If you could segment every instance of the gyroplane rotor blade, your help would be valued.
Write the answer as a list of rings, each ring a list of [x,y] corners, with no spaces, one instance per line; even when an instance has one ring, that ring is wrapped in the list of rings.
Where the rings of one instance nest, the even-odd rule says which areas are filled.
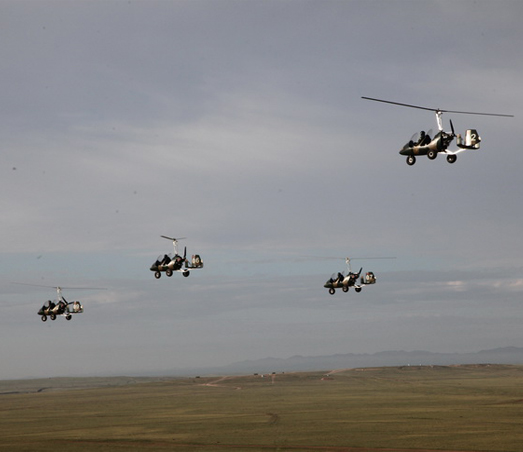
[[[346,257],[326,256],[307,256],[307,257],[326,260],[359,260],[380,259],[396,259],[396,257],[350,257],[352,258]]]
[[[185,237],[176,238],[165,236],[162,235],[161,237],[169,240],[177,242],[177,241],[182,240],[187,238]]]
[[[445,113],[467,114],[470,115],[495,116],[500,117],[514,117],[514,115],[493,113],[472,112],[468,111],[445,110],[443,109],[426,107],[409,104],[390,101],[362,96],[362,99],[391,104],[401,106],[418,109],[436,112]]]
[[[162,235],[161,237],[172,241],[174,248],[175,254],[178,254],[177,245],[179,240],[182,240],[187,238],[185,237],[176,238],[165,236]]]
[[[350,271],[352,271],[350,266],[350,262],[353,260],[363,260],[382,259],[396,259],[396,257],[359,257],[351,258],[347,257],[346,256],[345,261],[348,266]]]
[[[62,289],[69,290],[108,290],[107,288],[91,287],[74,287],[56,286],[46,285],[36,284],[26,283],[16,282],[12,282],[12,284],[23,285],[36,287],[53,288],[51,289],[62,290]]]
[[[63,290],[107,290],[107,288],[91,287],[72,287],[56,286],[44,285],[36,284],[24,283],[16,282],[12,282],[12,284],[23,285],[27,286],[40,287],[54,289],[57,291],[57,296],[61,296],[62,289]]]
[[[363,260],[384,259],[396,259],[396,257],[389,256],[385,257],[357,257],[351,258],[347,257],[325,256],[309,256],[307,257],[322,260],[345,260],[346,263],[350,271],[350,262],[353,260]]]
[[[379,102],[395,105],[397,105],[411,108],[420,109],[430,111],[442,111],[442,110],[426,107],[409,104],[390,101],[362,96],[362,99]]]

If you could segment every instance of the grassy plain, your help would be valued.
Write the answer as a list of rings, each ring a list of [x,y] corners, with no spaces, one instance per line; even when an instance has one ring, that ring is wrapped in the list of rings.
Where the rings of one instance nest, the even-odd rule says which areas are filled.
[[[0,450],[5,451],[207,451],[369,451],[376,450],[399,451],[523,451],[523,366],[476,366],[398,367],[336,371],[326,377],[325,372],[291,373],[264,376],[244,376],[164,379],[159,381],[132,379],[76,379],[56,381],[8,382],[0,383]],[[19,384],[26,387],[21,393]]]

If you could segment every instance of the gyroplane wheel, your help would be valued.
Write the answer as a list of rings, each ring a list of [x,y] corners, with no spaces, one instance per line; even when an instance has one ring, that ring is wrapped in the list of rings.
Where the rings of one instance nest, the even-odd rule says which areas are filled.
[[[429,150],[427,154],[427,157],[431,160],[432,160],[436,159],[438,153],[434,150]]]
[[[161,273],[158,271],[156,271],[154,275],[156,279],[159,279],[161,277]]]
[[[56,315],[53,313],[51,314],[50,315],[51,320],[53,320],[53,322],[56,318]]]
[[[46,315],[42,315],[41,318],[42,321],[45,322],[47,321],[47,317]]]
[[[453,163],[457,160],[457,156],[455,154],[451,154],[447,156],[447,161],[452,164]]]
[[[190,274],[190,272],[189,271],[185,271],[182,273],[184,277],[188,277]]]
[[[349,286],[343,286],[342,288],[343,292],[348,292],[349,290]]]
[[[165,272],[168,277],[171,277],[173,273],[171,269],[166,269],[166,271]]]
[[[355,287],[355,291],[358,293],[361,292],[362,288],[360,287]]]
[[[330,288],[329,291],[330,294],[333,295],[335,294],[335,290],[334,288]]]
[[[411,155],[409,155],[406,160],[407,164],[410,166],[414,165],[416,161],[416,160],[415,156]]]
[[[67,321],[71,320],[72,316],[71,315],[67,315],[66,318],[66,320],[69,320]]]

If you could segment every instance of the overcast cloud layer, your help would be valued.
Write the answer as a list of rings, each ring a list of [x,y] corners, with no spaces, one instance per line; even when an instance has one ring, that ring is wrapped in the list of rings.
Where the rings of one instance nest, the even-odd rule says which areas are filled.
[[[391,349],[463,352],[513,345],[521,347],[523,274],[522,143],[523,3],[516,1],[188,1],[4,1],[0,3],[1,227],[0,378],[137,373],[160,369],[214,366],[247,359],[342,353],[371,353]],[[460,153],[456,164],[422,158],[411,168],[397,152],[414,132],[436,128],[434,113],[361,100],[361,95],[444,109],[514,114],[514,119],[444,114],[444,127],[451,118],[458,132],[477,127],[482,139],[481,151]],[[202,256],[206,267],[183,279],[180,274],[155,280],[149,267],[158,254],[172,251],[172,245],[159,235],[188,237],[179,246]],[[63,291],[67,299],[81,299],[86,312],[70,321],[41,322],[36,313],[44,301],[55,296],[53,288],[13,285],[12,281],[52,286],[108,288],[104,291]],[[345,269],[344,257],[396,256],[396,260],[353,260],[353,266],[376,272],[379,283],[360,292],[328,294],[323,285],[331,273]]]

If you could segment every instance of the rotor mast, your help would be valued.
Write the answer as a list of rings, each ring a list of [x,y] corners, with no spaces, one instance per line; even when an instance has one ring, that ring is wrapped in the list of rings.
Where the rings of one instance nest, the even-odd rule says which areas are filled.
[[[442,112],[441,110],[437,110],[435,111],[438,128],[440,132],[443,131],[442,118]]]

